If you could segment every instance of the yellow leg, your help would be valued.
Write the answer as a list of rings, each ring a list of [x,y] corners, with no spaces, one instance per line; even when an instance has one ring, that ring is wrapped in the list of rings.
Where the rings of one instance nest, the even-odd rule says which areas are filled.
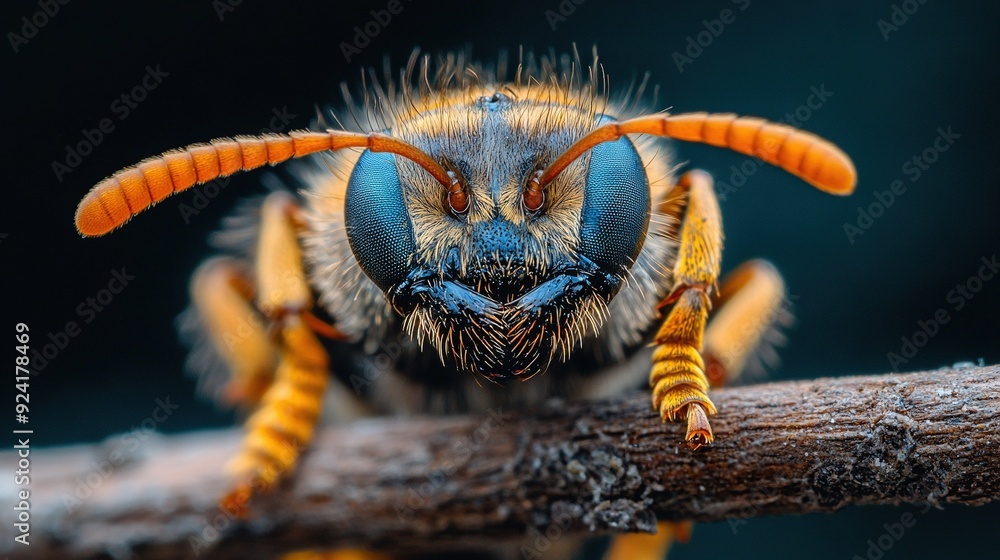
[[[752,260],[745,263],[727,275],[721,285],[718,296],[714,302],[715,309],[705,331],[704,350],[708,377],[713,387],[725,385],[737,378],[744,369],[750,357],[759,350],[773,354],[773,341],[768,340],[770,333],[777,333],[776,327],[791,321],[791,316],[785,306],[785,285],[778,271],[768,261]],[[765,360],[774,359],[764,355]]]
[[[301,451],[310,443],[322,407],[323,397],[328,381],[328,356],[307,322],[311,300],[303,271],[296,232],[295,215],[296,209],[289,195],[277,192],[266,199],[262,208],[262,225],[257,252],[257,306],[273,321],[279,356],[273,382],[262,397],[260,406],[247,421],[247,431],[241,451],[230,464],[230,469],[238,477],[235,486],[222,500],[223,508],[242,515],[252,495],[272,488],[281,477],[294,469]]]
[[[236,259],[221,257],[208,260],[198,268],[193,277],[190,291],[195,308],[205,326],[205,332],[217,353],[227,365],[229,377],[219,396],[224,405],[256,406],[272,381],[278,358],[278,348],[267,332],[265,319],[252,303],[256,287],[247,275],[245,266]]]
[[[661,522],[657,524],[657,530],[656,534],[634,533],[618,535],[614,537],[608,550],[605,554],[604,560],[661,560],[665,559],[674,541],[685,542],[689,539],[693,523],[685,520],[685,522]]]
[[[656,336],[650,379],[653,405],[666,422],[683,417],[687,419],[686,439],[694,450],[713,441],[713,434],[707,416],[717,411],[707,394],[709,383],[701,353],[705,328],[711,306],[710,293],[719,276],[722,242],[721,218],[710,175],[700,171],[692,171],[681,177],[669,207],[663,210],[683,213],[678,258],[674,270],[674,286],[660,308],[673,305]],[[686,541],[691,532],[692,522],[660,522],[656,534],[625,534],[615,536],[605,560],[659,560],[664,558],[673,540]]]
[[[693,171],[683,175],[677,187],[688,196],[681,229],[679,251],[674,271],[674,287],[662,306],[674,304],[656,336],[650,379],[653,404],[665,421],[687,418],[686,442],[694,449],[712,442],[714,438],[708,416],[717,410],[707,395],[709,384],[701,354],[704,330],[711,305],[709,295],[718,278],[721,258],[722,236],[720,211],[714,194],[711,176],[704,172]]]
[[[783,281],[774,267],[765,261],[755,260],[743,264],[727,276],[712,303],[716,307],[706,328],[705,317],[708,306],[703,290],[688,290],[684,293],[694,293],[686,304],[682,294],[660,332],[672,344],[671,355],[680,357],[666,363],[676,366],[672,376],[660,379],[680,380],[685,374],[691,377],[693,387],[671,387],[670,391],[683,397],[700,390],[703,395],[709,380],[714,388],[735,378],[743,368],[748,358],[761,344],[766,334],[781,319],[785,289]],[[664,559],[673,540],[686,542],[694,524],[690,522],[660,522],[656,534],[628,534],[615,536],[605,560],[646,559]],[[701,362],[701,352],[691,352],[700,348],[703,342],[705,362]],[[689,205],[687,220],[692,220],[692,210],[699,211]],[[710,218],[699,223],[706,226],[712,222]],[[699,370],[707,374],[704,380],[698,375]],[[699,369],[706,361],[709,365],[707,369]],[[710,400],[705,406],[714,412]],[[701,277],[709,286],[708,277]]]

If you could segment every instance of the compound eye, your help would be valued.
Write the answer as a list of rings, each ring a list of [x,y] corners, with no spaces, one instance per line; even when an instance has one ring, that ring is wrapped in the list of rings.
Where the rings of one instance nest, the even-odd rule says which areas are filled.
[[[345,222],[349,243],[356,260],[369,278],[384,291],[401,282],[410,270],[410,260],[416,250],[411,221],[404,200],[394,155],[390,153],[377,153],[365,150],[353,168],[347,187],[345,205]]]
[[[586,189],[581,218],[580,252],[607,273],[618,274],[630,268],[642,248],[648,225],[650,213],[650,198],[649,185],[642,160],[631,141],[626,136],[616,141],[602,143],[592,148],[586,182]],[[598,119],[598,126],[615,119],[602,114]]]

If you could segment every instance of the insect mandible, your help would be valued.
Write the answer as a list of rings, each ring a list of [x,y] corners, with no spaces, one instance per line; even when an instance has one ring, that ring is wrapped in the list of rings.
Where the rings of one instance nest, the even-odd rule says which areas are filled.
[[[765,329],[748,327],[774,315],[785,293],[781,276],[765,261],[746,262],[719,284],[722,238],[720,211],[710,175],[694,169],[676,177],[666,138],[703,143],[736,151],[782,168],[824,192],[847,196],[856,184],[853,162],[832,143],[787,125],[724,113],[645,114],[635,103],[610,101],[602,68],[595,62],[586,69],[572,56],[519,64],[514,77],[453,55],[436,63],[414,56],[395,83],[368,85],[361,119],[352,111],[319,120],[313,130],[218,139],[169,151],[122,170],[97,184],[79,204],[75,225],[83,236],[102,236],[170,195],[233,173],[312,156],[296,168],[303,192],[279,191],[250,206],[222,256],[208,261],[193,275],[192,294],[196,353],[217,356],[221,368],[199,358],[191,362],[216,397],[252,409],[241,453],[232,463],[236,481],[222,503],[238,511],[254,493],[270,488],[292,468],[311,439],[328,391],[347,396],[353,410],[387,414],[481,411],[497,404],[530,406],[553,396],[597,397],[648,381],[654,407],[665,421],[686,420],[686,440],[692,449],[712,442],[710,387],[738,374],[764,339]],[[396,349],[386,371],[353,383],[389,345]]]

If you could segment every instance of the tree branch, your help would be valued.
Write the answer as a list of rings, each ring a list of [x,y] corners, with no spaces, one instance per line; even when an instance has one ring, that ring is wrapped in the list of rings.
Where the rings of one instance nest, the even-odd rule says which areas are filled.
[[[906,374],[784,382],[714,391],[716,444],[693,453],[682,444],[683,425],[662,423],[652,410],[647,393],[637,393],[601,402],[556,402],[532,412],[494,411],[490,416],[370,420],[322,430],[295,478],[273,494],[255,499],[245,524],[232,519],[215,505],[228,483],[221,469],[239,446],[239,429],[146,439],[132,452],[120,437],[101,445],[31,450],[31,546],[25,547],[4,538],[0,552],[14,558],[95,558],[136,553],[144,559],[191,557],[196,548],[200,558],[241,558],[305,548],[353,544],[410,550],[468,546],[524,536],[532,527],[543,532],[555,523],[562,534],[588,535],[651,529],[656,519],[717,520],[765,515],[829,512],[854,504],[956,503],[978,505],[1000,500],[1000,366]],[[5,481],[0,498],[4,532],[13,524],[14,486]],[[14,453],[0,454],[3,473],[16,471]]]

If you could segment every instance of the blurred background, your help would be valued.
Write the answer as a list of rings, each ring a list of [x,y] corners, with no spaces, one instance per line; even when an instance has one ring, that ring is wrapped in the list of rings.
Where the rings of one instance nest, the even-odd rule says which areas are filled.
[[[220,192],[184,192],[139,217],[114,236],[81,240],[71,223],[76,204],[92,185],[120,168],[167,149],[220,136],[306,127],[320,105],[340,103],[339,84],[358,85],[362,68],[389,60],[402,65],[415,46],[433,54],[463,48],[490,62],[501,49],[568,52],[576,42],[587,62],[595,44],[614,88],[623,88],[646,72],[660,91],[653,110],[736,112],[790,122],[834,141],[853,157],[861,181],[851,198],[830,198],[781,171],[724,150],[677,144],[677,157],[717,177],[726,235],[725,270],[751,257],[769,258],[784,273],[798,319],[773,380],[930,369],[965,361],[1000,362],[1000,280],[982,266],[1000,251],[1000,200],[996,170],[998,110],[998,4],[983,2],[906,1],[765,3],[754,0],[689,2],[624,2],[577,0],[436,3],[400,0],[401,11],[363,40],[356,35],[389,0],[286,7],[247,0],[207,0],[184,3],[123,3],[111,6],[71,2],[45,18],[38,2],[4,2],[2,19],[8,42],[3,52],[4,166],[11,171],[0,210],[0,266],[8,328],[18,321],[30,325],[35,350],[52,341],[49,357],[33,363],[31,418],[36,446],[92,442],[138,427],[165,396],[180,407],[155,429],[168,433],[232,424],[234,418],[196,397],[194,382],[183,374],[184,352],[175,335],[174,318],[187,304],[187,276],[211,251],[205,239],[244,196],[262,193],[261,174],[238,175]],[[973,509],[853,508],[831,515],[771,518],[697,525],[692,542],[676,548],[671,558],[866,558],[870,544],[907,511],[915,514],[919,530],[907,532],[882,558],[995,558],[994,534],[1000,506]],[[118,295],[105,291],[116,272],[133,277]],[[940,309],[947,322],[933,322]]]

